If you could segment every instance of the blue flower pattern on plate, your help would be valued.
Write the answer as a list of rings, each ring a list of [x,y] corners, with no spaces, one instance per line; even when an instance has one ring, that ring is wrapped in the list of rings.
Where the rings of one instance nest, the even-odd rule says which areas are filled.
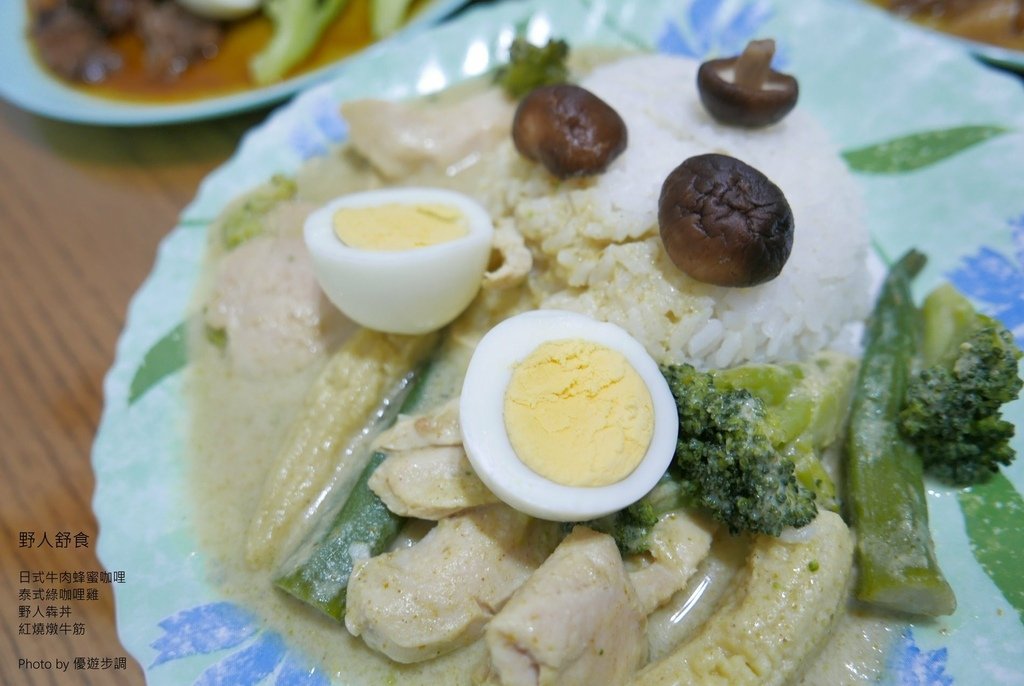
[[[669,21],[655,43],[659,52],[688,56],[695,59],[702,59],[711,55],[721,55],[738,54],[749,40],[771,15],[766,3],[760,0],[746,2],[734,9],[728,7],[726,0],[695,0],[690,7],[687,18],[688,31]]]
[[[895,686],[953,686],[953,677],[945,672],[948,658],[948,651],[946,647],[924,651],[917,645],[912,630],[908,628],[900,637],[895,645],[889,666],[891,671],[889,682]]]
[[[165,633],[150,645],[159,652],[151,665],[151,669],[168,661],[235,648],[218,661],[204,670],[194,682],[195,686],[245,686],[259,684],[276,673],[275,686],[329,686],[329,680],[324,673],[288,649],[279,633],[260,628],[258,620],[244,609],[230,602],[216,602],[183,610],[160,621],[159,626]]]
[[[320,97],[312,101],[305,114],[294,121],[288,134],[289,145],[299,154],[302,161],[326,154],[330,145],[343,141],[347,136],[347,125],[341,115],[336,100],[328,93],[320,93]]]
[[[983,304],[982,308],[990,315],[1001,320],[1014,335],[1018,345],[1024,346],[1024,213],[1007,221],[1012,234],[1016,253],[1013,259],[990,247],[984,245],[975,253],[962,259],[962,265],[947,275],[960,291]]]

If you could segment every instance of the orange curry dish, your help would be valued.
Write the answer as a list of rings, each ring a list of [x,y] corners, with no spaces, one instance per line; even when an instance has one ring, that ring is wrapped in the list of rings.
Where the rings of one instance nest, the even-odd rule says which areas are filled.
[[[271,40],[274,30],[272,22],[260,10],[232,20],[205,18],[190,11],[178,0],[28,0],[30,23],[27,29],[37,60],[53,75],[72,86],[91,95],[117,100],[150,103],[185,102],[235,93],[266,84],[255,83],[251,70],[251,61]],[[349,0],[330,23],[307,56],[286,72],[285,78],[308,72],[357,52],[375,40],[371,26],[370,0]]]

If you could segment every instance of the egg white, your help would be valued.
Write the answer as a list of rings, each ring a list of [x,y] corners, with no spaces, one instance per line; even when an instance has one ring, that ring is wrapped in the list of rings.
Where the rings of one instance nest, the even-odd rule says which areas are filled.
[[[518,510],[539,518],[557,521],[584,521],[615,512],[635,502],[651,490],[667,469],[674,455],[678,432],[678,415],[675,401],[657,364],[640,343],[619,327],[574,312],[538,309],[515,316],[493,327],[476,346],[467,371],[460,400],[460,422],[464,447],[476,474],[499,499]],[[595,487],[566,486],[542,477],[519,460],[511,444],[504,422],[504,398],[514,367],[544,342],[568,339],[590,341],[620,352],[639,374],[650,392],[653,407],[654,427],[647,451],[638,466],[625,478],[610,485]]]
[[[449,323],[467,307],[479,290],[490,255],[494,226],[487,211],[474,200],[463,194],[443,189],[407,187],[384,189],[351,194],[334,199],[311,214],[304,224],[304,236],[319,284],[331,302],[356,323],[383,332],[403,334],[418,334],[436,330]],[[394,203],[412,205],[439,204],[456,207],[467,220],[468,233],[456,239],[428,246],[398,251],[378,251],[350,247],[340,240],[334,231],[333,216],[341,208],[381,206]]]

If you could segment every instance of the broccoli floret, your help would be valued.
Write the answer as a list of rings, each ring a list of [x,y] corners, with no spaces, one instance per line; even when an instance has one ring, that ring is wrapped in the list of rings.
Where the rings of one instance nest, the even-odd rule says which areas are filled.
[[[614,539],[621,553],[625,555],[642,553],[649,549],[651,530],[663,514],[679,508],[685,504],[680,483],[670,474],[666,474],[650,492],[637,502],[620,511],[599,519],[584,523],[592,529],[611,535]]]
[[[223,351],[227,347],[228,336],[227,329],[215,327],[209,325],[205,325],[204,330],[206,341],[218,349]]]
[[[238,205],[229,210],[223,217],[220,227],[220,235],[224,249],[231,250],[248,240],[264,233],[267,213],[279,204],[295,197],[298,188],[294,179],[278,174],[272,177],[268,183],[252,192]]]
[[[843,433],[858,365],[854,358],[834,351],[822,351],[806,362],[786,364],[751,364],[712,372],[716,386],[722,389],[744,388],[764,403],[769,437],[775,449],[794,463],[796,479],[815,494],[819,507],[839,511],[839,504],[836,486],[821,460],[822,453],[837,441]]]
[[[900,415],[900,430],[916,447],[928,472],[952,484],[967,485],[983,481],[1016,457],[1009,443],[1014,434],[1014,426],[1001,418],[1002,406],[1016,398],[1023,384],[1018,372],[1018,362],[1022,354],[1011,333],[1000,322],[975,311],[965,297],[947,283],[930,293],[922,306],[923,342],[923,366],[913,377],[908,388],[905,406]]]
[[[777,534],[784,526],[802,526],[816,515],[816,505],[838,510],[834,484],[819,459],[819,452],[839,438],[849,405],[856,360],[834,352],[822,352],[806,363],[785,365],[749,365],[703,374],[688,366],[663,369],[677,399],[681,423],[677,462],[645,497],[624,510],[586,524],[613,537],[624,555],[647,551],[651,529],[664,513],[686,506],[703,506],[733,530]]]
[[[255,83],[263,85],[280,80],[287,72],[305,59],[316,46],[325,30],[347,4],[349,0],[264,0],[263,11],[272,24],[272,35],[265,47],[250,60],[250,74]]]
[[[514,39],[510,47],[509,62],[497,71],[496,80],[510,97],[517,99],[538,87],[567,82],[569,75],[566,61],[569,51],[568,44],[562,40],[550,40],[543,46],[532,45],[526,38],[519,36]]]
[[[683,494],[696,504],[706,508],[713,517],[727,526],[732,533],[747,532],[779,535],[785,527],[801,527],[811,522],[817,514],[815,494],[800,483],[794,475],[794,463],[784,457],[773,447],[764,402],[743,388],[725,389],[717,387],[712,374],[699,371],[689,365],[674,365],[662,369],[678,405],[680,426],[674,468],[679,478]]]

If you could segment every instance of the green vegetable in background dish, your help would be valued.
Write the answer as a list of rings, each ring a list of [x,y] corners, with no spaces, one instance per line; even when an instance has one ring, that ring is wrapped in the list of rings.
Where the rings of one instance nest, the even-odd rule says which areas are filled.
[[[566,62],[569,52],[568,44],[562,40],[550,40],[543,46],[532,45],[525,37],[515,37],[510,48],[508,63],[499,69],[496,75],[496,80],[510,97],[518,99],[541,86],[568,82],[569,74]]]
[[[371,29],[374,37],[381,38],[393,33],[403,22],[413,0],[372,0],[371,7]]]
[[[282,79],[287,73],[310,55],[331,23],[338,17],[348,4],[350,0],[264,0],[263,11],[272,24],[272,32],[270,40],[264,48],[250,60],[250,74],[254,82],[260,85],[266,85]],[[383,38],[397,30],[406,19],[412,0],[371,0],[369,7],[371,31],[374,38]]]
[[[937,563],[929,525],[921,460],[896,428],[918,346],[918,313],[909,290],[911,281],[924,265],[925,255],[912,250],[893,266],[888,275],[867,326],[864,353],[854,392],[847,444],[847,497],[852,523],[857,531],[857,558],[860,570],[857,593],[860,600],[898,611],[929,616],[952,614],[957,602]]]
[[[270,42],[250,60],[250,75],[256,84],[265,85],[279,80],[310,54],[327,28],[347,4],[349,0],[265,0],[263,10],[273,27]]]
[[[899,417],[901,431],[916,447],[927,472],[953,484],[968,485],[985,480],[1016,457],[1010,443],[1015,427],[1001,416],[1001,407],[1017,397],[1022,385],[1017,363],[1022,354],[1011,333],[998,321],[976,312],[968,300],[951,285],[944,284],[931,292],[924,301],[921,312],[923,322],[922,368],[912,377],[907,393],[906,405]]]

